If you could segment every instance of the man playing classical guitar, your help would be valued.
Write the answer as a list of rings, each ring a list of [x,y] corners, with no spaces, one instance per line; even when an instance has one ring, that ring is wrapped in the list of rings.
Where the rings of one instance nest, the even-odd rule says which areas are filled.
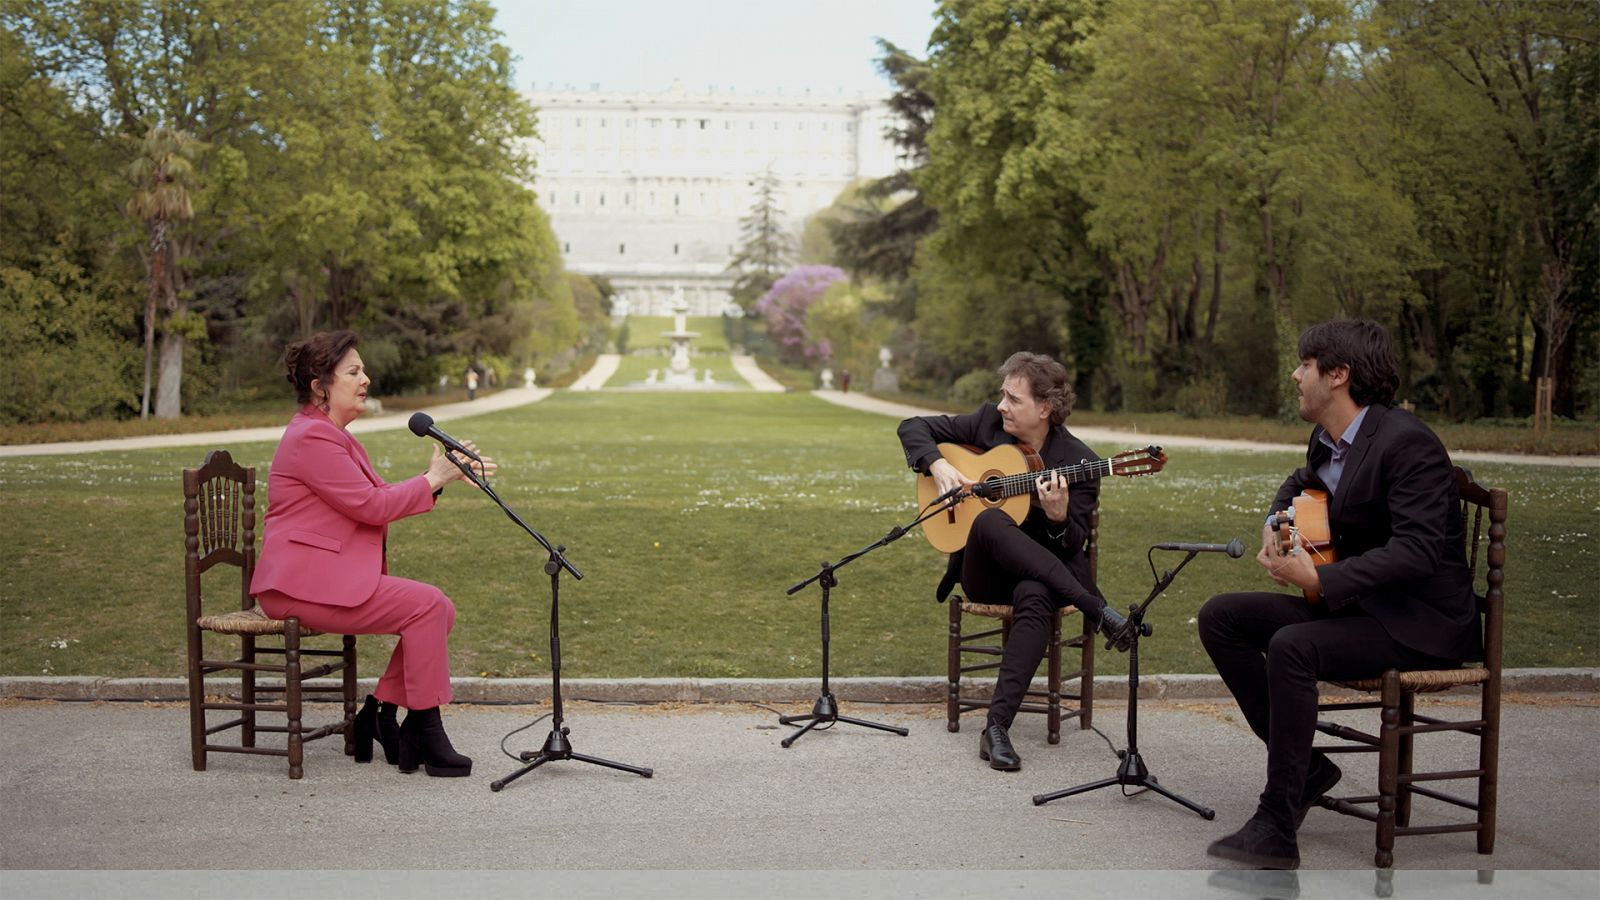
[[[1020,761],[1007,732],[1047,647],[1055,609],[1071,604],[1098,621],[1100,630],[1126,650],[1125,618],[1108,606],[1090,577],[1085,550],[1091,513],[1098,499],[1099,479],[1084,481],[1070,488],[1054,473],[1036,480],[1035,503],[1020,525],[999,508],[987,509],[974,519],[964,549],[953,553],[937,595],[942,601],[958,579],[969,597],[979,603],[1013,605],[1013,618],[979,751],[995,770],[1020,770]],[[917,417],[903,421],[897,430],[910,467],[935,479],[940,493],[975,484],[940,454],[938,443],[956,443],[987,451],[1001,444],[1026,445],[1050,470],[1098,457],[1062,425],[1076,399],[1063,366],[1046,356],[1019,351],[998,369],[1003,381],[999,404],[988,403],[966,415]]]
[[[1294,371],[1300,416],[1315,425],[1308,444],[1306,465],[1290,475],[1274,498],[1257,561],[1277,584],[1300,589],[1293,597],[1267,591],[1213,596],[1200,611],[1198,634],[1253,731],[1267,744],[1267,778],[1254,815],[1240,830],[1209,845],[1211,855],[1268,868],[1298,867],[1297,831],[1309,808],[1341,778],[1341,771],[1322,753],[1313,753],[1318,681],[1374,678],[1389,668],[1450,668],[1479,654],[1481,637],[1468,569],[1452,463],[1438,438],[1410,412],[1388,407],[1399,382],[1390,336],[1377,322],[1344,320],[1312,326],[1298,340],[1299,367]],[[1328,522],[1337,560],[1320,565],[1297,543],[1284,553],[1273,529],[1274,520],[1307,488],[1329,493]]]

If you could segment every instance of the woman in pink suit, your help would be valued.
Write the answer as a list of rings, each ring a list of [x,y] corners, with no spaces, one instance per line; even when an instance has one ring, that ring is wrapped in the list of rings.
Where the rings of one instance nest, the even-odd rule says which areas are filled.
[[[289,424],[271,462],[264,541],[250,589],[265,612],[275,618],[295,616],[314,629],[343,634],[395,634],[400,636],[387,669],[355,722],[357,761],[371,761],[373,736],[381,742],[387,761],[410,773],[422,765],[430,776],[470,775],[471,759],[455,752],[443,728],[438,708],[451,700],[447,639],[455,618],[455,606],[437,587],[388,575],[384,556],[388,523],[430,510],[446,483],[466,477],[436,444],[427,471],[397,484],[388,484],[375,472],[363,447],[345,428],[363,413],[369,382],[352,331],[323,332],[287,347],[284,366],[302,407]],[[479,470],[487,476],[497,468],[486,456]],[[403,724],[397,724],[397,707],[410,710]]]

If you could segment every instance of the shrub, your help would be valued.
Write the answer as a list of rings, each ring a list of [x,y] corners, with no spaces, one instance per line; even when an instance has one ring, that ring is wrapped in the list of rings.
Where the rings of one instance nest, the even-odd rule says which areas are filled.
[[[947,398],[953,403],[974,407],[986,402],[993,402],[998,395],[1002,381],[997,371],[989,369],[977,369],[968,372],[956,379],[947,392]]]

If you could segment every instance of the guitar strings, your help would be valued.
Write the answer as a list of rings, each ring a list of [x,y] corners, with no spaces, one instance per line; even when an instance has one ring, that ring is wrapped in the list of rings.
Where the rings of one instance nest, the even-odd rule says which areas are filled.
[[[1004,496],[1016,496],[1033,490],[1038,478],[1051,474],[1058,474],[1067,480],[1068,484],[1110,474],[1112,470],[1113,459],[1106,459],[1053,469],[1049,469],[1036,473],[1032,472],[1000,477],[985,483],[991,485],[1000,485]]]

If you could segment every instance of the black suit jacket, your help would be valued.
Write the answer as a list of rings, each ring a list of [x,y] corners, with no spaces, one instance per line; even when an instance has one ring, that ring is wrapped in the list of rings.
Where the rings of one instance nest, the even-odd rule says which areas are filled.
[[[1360,431],[1345,460],[1337,491],[1332,494],[1328,512],[1337,561],[1320,567],[1321,597],[1331,614],[1353,605],[1382,623],[1391,637],[1404,645],[1445,659],[1466,660],[1481,657],[1481,629],[1465,553],[1464,536],[1452,463],[1439,439],[1412,413],[1375,404],[1368,409]],[[1271,512],[1282,511],[1304,488],[1327,489],[1315,472],[1332,454],[1319,438],[1324,431],[1319,425],[1309,439],[1306,466],[1293,472],[1276,495]]]
[[[897,429],[909,467],[925,475],[932,463],[941,458],[937,443],[957,443],[986,451],[1002,444],[1018,444],[1017,439],[1003,430],[1003,422],[996,405],[989,403],[966,415],[915,417],[903,421]],[[1101,594],[1090,575],[1086,547],[1090,532],[1091,514],[1098,502],[1100,479],[1093,479],[1071,485],[1066,523],[1051,523],[1040,506],[1033,505],[1020,527],[1026,534],[1056,555],[1085,589]],[[1071,434],[1063,425],[1050,428],[1044,446],[1036,449],[1047,467],[1054,468],[1100,459],[1088,446]],[[946,574],[937,591],[938,600],[943,601],[959,578],[964,550],[951,554]],[[1051,532],[1062,535],[1052,539]]]

